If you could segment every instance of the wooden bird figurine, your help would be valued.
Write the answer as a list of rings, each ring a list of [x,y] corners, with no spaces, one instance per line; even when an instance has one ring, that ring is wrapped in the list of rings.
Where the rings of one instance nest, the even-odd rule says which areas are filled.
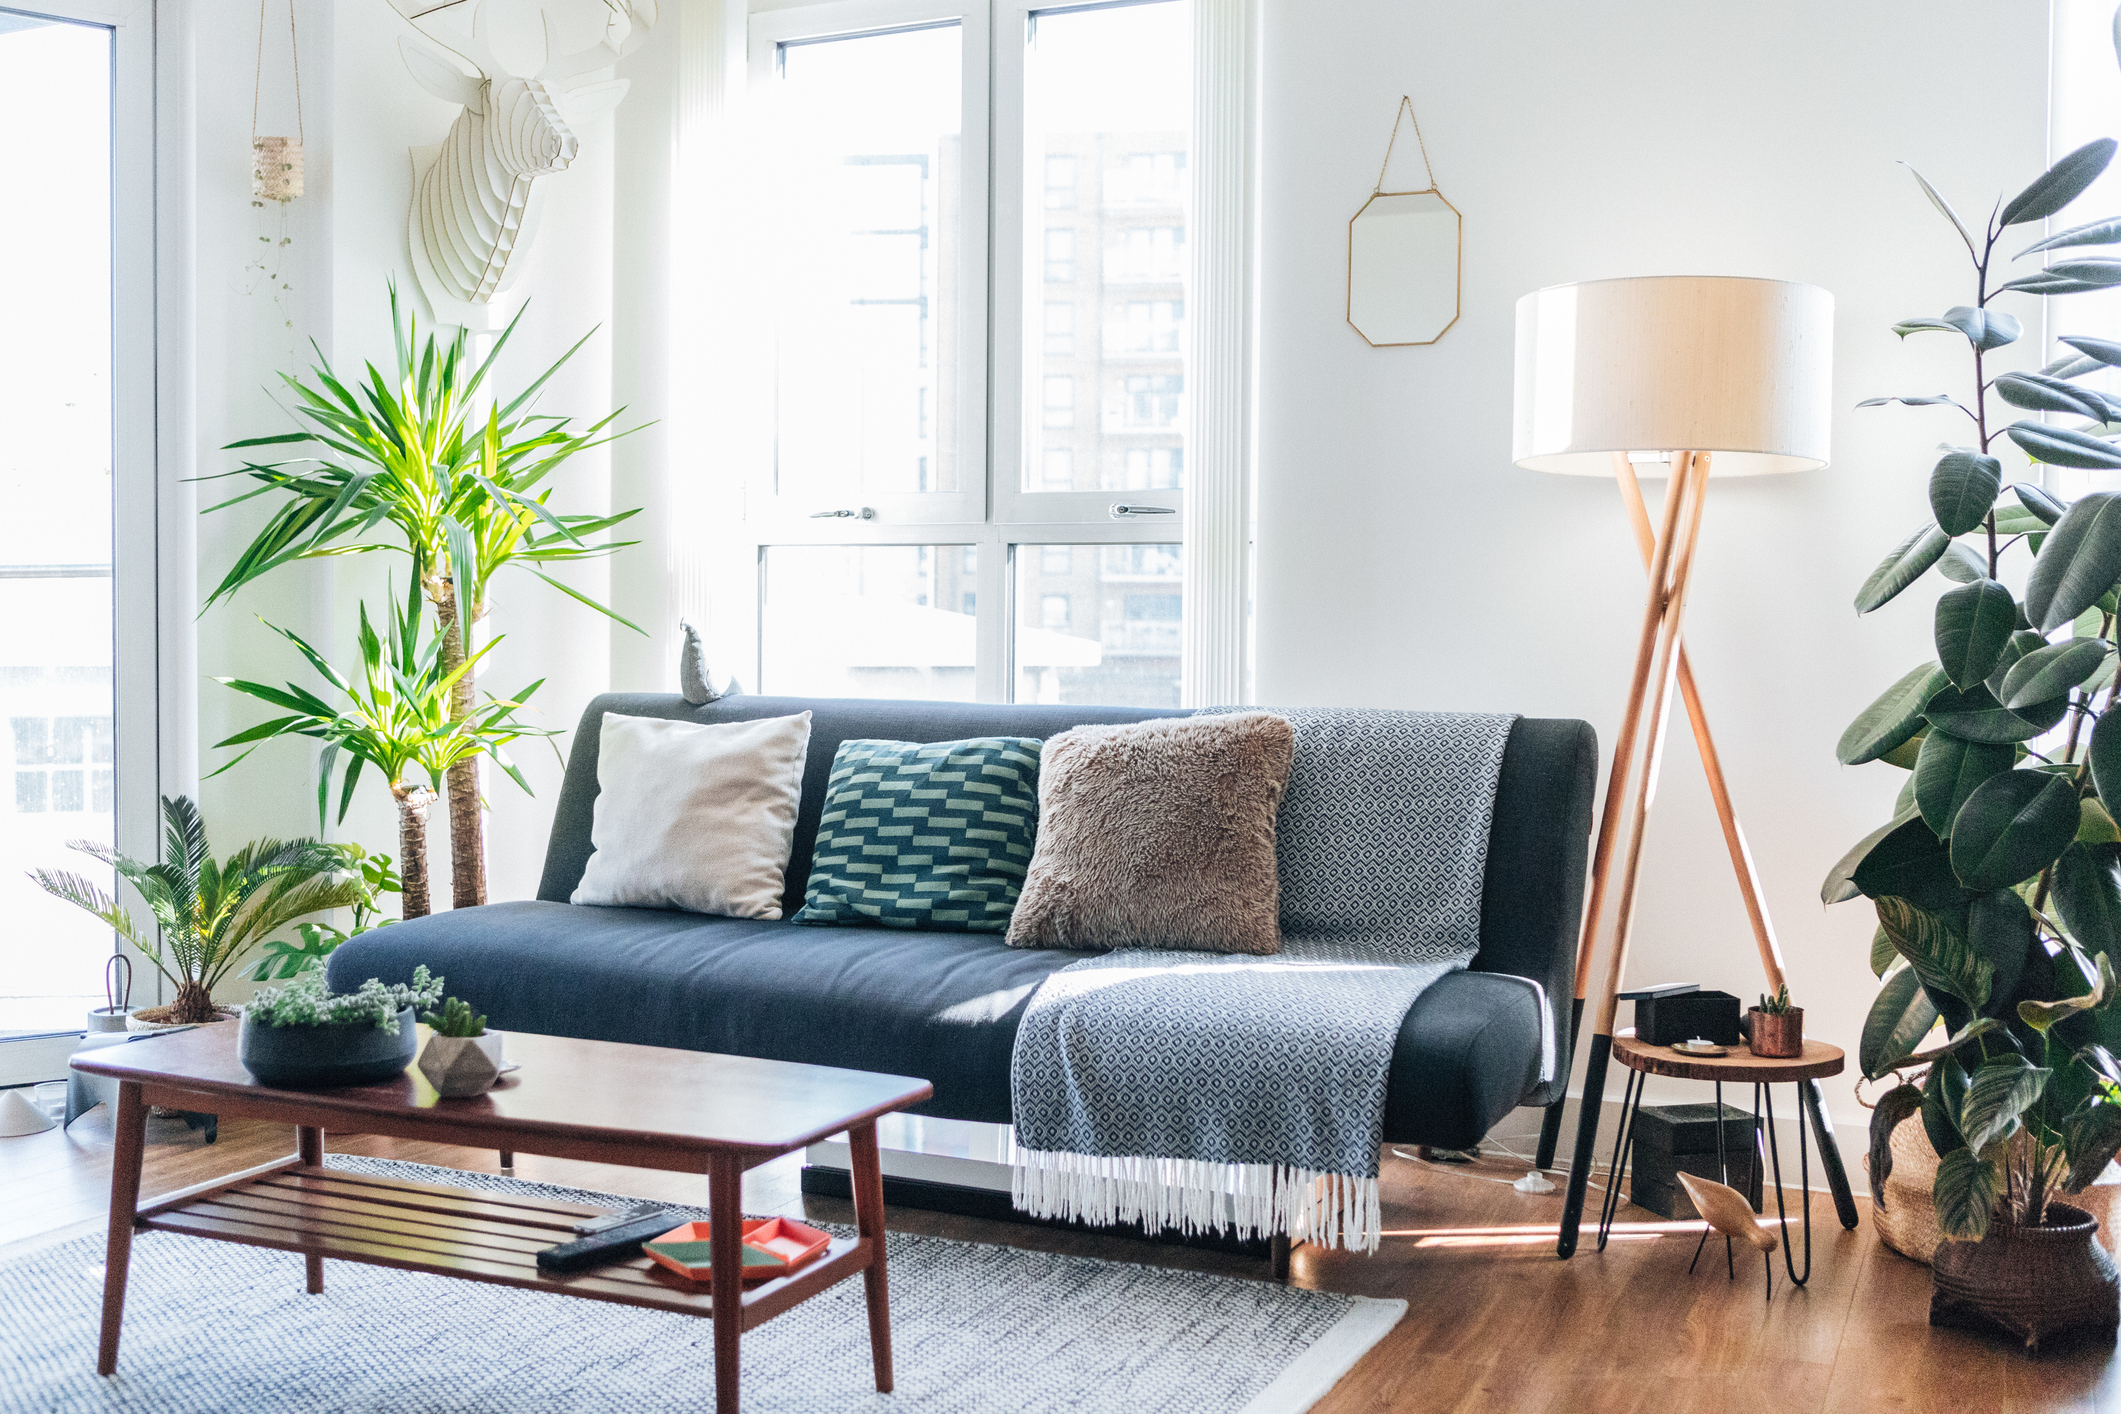
[[[1679,1181],[1710,1228],[1725,1235],[1728,1243],[1732,1239],[1743,1241],[1761,1250],[1767,1277],[1767,1299],[1772,1300],[1772,1255],[1781,1243],[1775,1232],[1759,1223],[1748,1199],[1738,1191],[1724,1184],[1682,1172],[1678,1175]],[[1702,1246],[1697,1245],[1696,1263]],[[1704,1230],[1703,1245],[1708,1236]]]

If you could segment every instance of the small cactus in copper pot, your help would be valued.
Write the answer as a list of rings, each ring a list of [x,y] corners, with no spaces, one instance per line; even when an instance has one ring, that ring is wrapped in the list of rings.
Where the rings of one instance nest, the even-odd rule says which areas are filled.
[[[1773,996],[1762,994],[1758,1005],[1748,1011],[1746,1030],[1749,1046],[1754,1055],[1765,1058],[1792,1059],[1800,1057],[1803,1050],[1803,1008],[1791,1005],[1787,987],[1784,983]]]

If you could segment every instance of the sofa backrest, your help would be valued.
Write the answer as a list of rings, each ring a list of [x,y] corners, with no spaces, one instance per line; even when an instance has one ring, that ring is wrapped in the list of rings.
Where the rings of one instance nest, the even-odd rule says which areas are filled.
[[[1565,1056],[1598,756],[1595,733],[1579,720],[1520,718],[1511,730],[1497,787],[1484,886],[1480,952],[1472,965],[1477,970],[1531,978],[1544,989],[1560,1055]],[[696,707],[675,694],[608,694],[591,701],[574,736],[538,896],[553,902],[568,902],[589,859],[602,716],[607,712],[706,723],[740,721],[812,711],[812,732],[783,906],[790,917],[802,904],[832,760],[840,741],[853,738],[931,742],[1001,734],[1045,738],[1082,724],[1116,724],[1184,714],[1184,709],[827,699],[739,696]]]

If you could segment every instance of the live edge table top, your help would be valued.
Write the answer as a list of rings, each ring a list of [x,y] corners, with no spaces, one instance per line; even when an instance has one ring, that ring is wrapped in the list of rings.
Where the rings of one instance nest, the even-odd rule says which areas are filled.
[[[931,1097],[932,1085],[916,1078],[702,1052],[512,1032],[506,1034],[506,1058],[521,1065],[482,1096],[443,1099],[413,1065],[387,1082],[314,1091],[279,1089],[259,1084],[237,1059],[237,1025],[225,1023],[80,1054],[72,1064],[85,1072],[142,1084],[144,1103],[269,1118],[337,1130],[439,1139],[475,1147],[589,1158],[606,1157],[637,1165],[699,1171],[706,1155],[736,1154],[750,1166]]]

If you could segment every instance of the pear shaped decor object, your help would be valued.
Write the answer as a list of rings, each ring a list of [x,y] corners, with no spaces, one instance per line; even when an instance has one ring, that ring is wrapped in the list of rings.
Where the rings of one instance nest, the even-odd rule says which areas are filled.
[[[430,1036],[418,1059],[418,1069],[443,1097],[467,1097],[483,1093],[492,1087],[499,1075],[502,1062],[502,1037],[500,1033],[490,1031],[475,1037]]]
[[[1779,1235],[1759,1223],[1749,1200],[1737,1190],[1721,1183],[1681,1172],[1677,1177],[1711,1230],[1752,1246],[1761,1252],[1767,1276],[1767,1300],[1772,1298],[1772,1255],[1780,1245]],[[1701,1251],[1697,1245],[1696,1262]]]
[[[10,1089],[0,1092],[0,1138],[23,1137],[55,1128],[55,1122],[28,1099],[22,1089]]]

